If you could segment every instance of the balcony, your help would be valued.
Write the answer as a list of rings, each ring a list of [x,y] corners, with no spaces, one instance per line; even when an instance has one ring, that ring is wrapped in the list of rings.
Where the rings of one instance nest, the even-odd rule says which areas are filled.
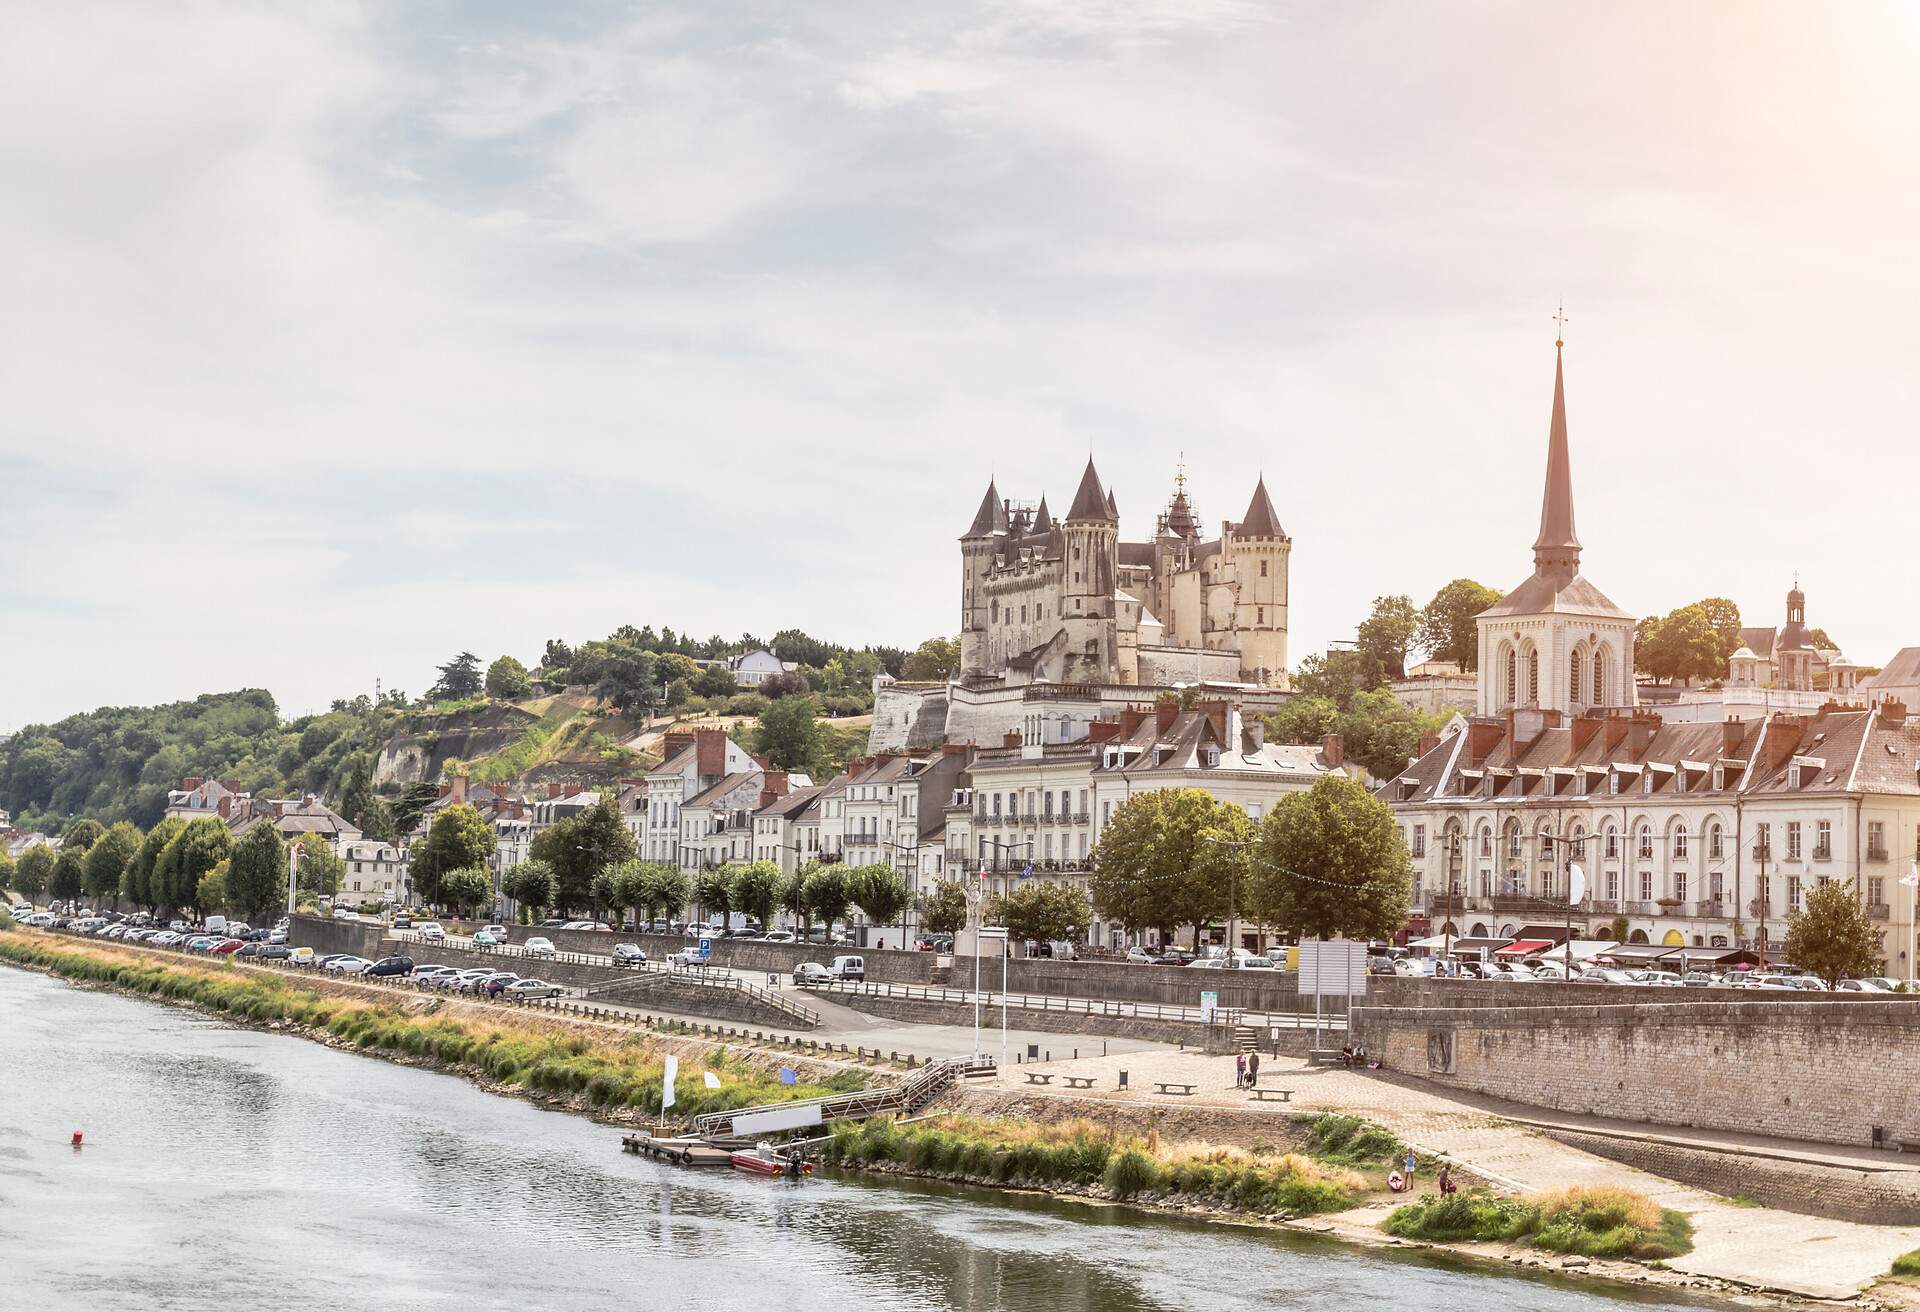
[[[1888,848],[1883,844],[1869,844],[1867,851],[1867,859],[1877,861],[1886,861],[1888,857]]]
[[[1561,914],[1568,910],[1569,904],[1562,899],[1521,894],[1495,894],[1491,898],[1482,900],[1490,903],[1490,909],[1499,914],[1514,914],[1528,916]]]
[[[1813,851],[1812,859],[1818,861],[1830,861],[1832,858],[1832,852],[1830,846],[1816,846]]]
[[[1772,861],[1772,850],[1769,844],[1757,843],[1753,849],[1754,859],[1758,861]]]
[[[1874,920],[1886,920],[1890,918],[1890,908],[1889,904],[1881,902],[1867,904],[1866,911],[1868,918]]]

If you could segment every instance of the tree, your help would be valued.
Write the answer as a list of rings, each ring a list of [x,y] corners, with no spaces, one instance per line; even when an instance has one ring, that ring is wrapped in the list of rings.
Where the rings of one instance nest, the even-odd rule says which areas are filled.
[[[1422,712],[1401,702],[1389,688],[1359,693],[1335,721],[1334,731],[1341,736],[1345,758],[1359,764],[1377,779],[1390,779],[1401,773],[1417,753],[1420,739],[1426,733],[1438,731],[1446,722],[1447,716]]]
[[[97,820],[89,818],[80,818],[69,824],[62,836],[61,845],[62,851],[76,848],[83,856],[105,832],[105,827]]]
[[[438,667],[440,677],[427,694],[428,701],[461,700],[478,695],[483,687],[479,658],[471,651],[463,651],[446,664]]]
[[[496,850],[497,840],[493,828],[472,805],[463,803],[445,808],[434,820],[427,836],[413,856],[410,875],[414,892],[422,902],[430,904],[442,902],[440,880],[447,873],[455,870],[485,866]]]
[[[213,817],[201,817],[188,822],[161,853],[155,868],[154,902],[161,908],[197,906],[199,879],[227,859],[233,847],[232,832],[223,821]]]
[[[770,923],[779,901],[782,879],[778,866],[770,861],[761,860],[745,866],[735,867],[728,895],[730,907],[764,926]]]
[[[660,918],[671,921],[680,914],[687,904],[691,895],[690,882],[685,873],[673,866],[655,863],[643,866],[644,873],[640,883],[640,896],[650,918],[657,912]]]
[[[48,887],[51,898],[58,903],[77,900],[84,890],[85,848],[63,846],[55,860]]]
[[[925,641],[905,660],[900,677],[909,681],[942,682],[951,677],[958,669],[960,656],[958,642],[945,637],[935,637]]]
[[[1,845],[0,847],[0,891],[11,890],[18,891],[15,881],[17,877],[16,863]]]
[[[524,665],[511,655],[502,655],[489,666],[485,679],[484,688],[488,697],[500,700],[512,700],[526,697],[532,691],[529,673]]]
[[[738,684],[733,674],[723,662],[713,662],[703,668],[693,682],[694,691],[702,697],[724,697],[738,690]]]
[[[14,877],[15,889],[30,901],[36,899],[46,892],[50,884],[56,857],[54,851],[44,844],[36,844],[25,851],[17,861]]]
[[[1303,660],[1292,677],[1293,690],[1298,694],[1331,700],[1343,711],[1359,693],[1380,687],[1386,680],[1386,669],[1372,656],[1359,650],[1332,650],[1322,655],[1312,655]]]
[[[1477,670],[1479,661],[1477,615],[1500,601],[1502,594],[1470,579],[1459,578],[1442,587],[1422,611],[1416,639],[1417,644],[1432,660],[1453,662],[1466,671]]]
[[[121,894],[133,904],[154,911],[159,909],[160,897],[154,874],[160,855],[185,826],[185,821],[178,817],[167,817],[147,833],[140,846],[127,863],[122,873]]]
[[[1822,979],[1830,989],[1842,978],[1879,974],[1884,953],[1879,937],[1858,898],[1857,888],[1849,881],[1822,880],[1806,895],[1804,909],[1790,913],[1783,951],[1787,960]]]
[[[987,917],[1005,925],[1011,938],[1043,942],[1080,940],[1091,922],[1091,908],[1085,895],[1080,889],[1062,884],[1023,882],[1007,894],[995,899],[988,908]]]
[[[910,900],[906,885],[900,874],[886,863],[873,863],[854,868],[848,876],[848,899],[874,925],[888,925],[899,922]]]
[[[722,917],[723,922],[731,910],[731,888],[740,866],[729,865],[718,869],[701,872],[694,883],[694,901],[703,917],[711,918],[715,913]]]
[[[922,895],[919,911],[922,928],[929,934],[952,935],[966,925],[968,912],[964,887],[959,881],[944,880],[936,883],[930,892]]]
[[[823,748],[821,728],[817,716],[818,707],[812,696],[788,695],[773,702],[758,716],[757,747],[775,769],[800,772],[815,773]]]
[[[778,900],[779,909],[785,911],[795,918],[804,932],[810,925],[811,912],[806,893],[806,885],[813,872],[821,868],[818,863],[808,863],[781,882]]]
[[[610,921],[617,926],[624,921],[624,911],[630,904],[625,899],[616,874],[618,866],[604,868],[593,876],[590,885],[590,897],[597,915],[604,912]]]
[[[1330,697],[1298,693],[1281,704],[1280,708],[1266,719],[1268,738],[1277,743],[1296,743],[1317,744],[1328,734],[1335,732],[1340,713],[1339,705]]]
[[[535,836],[529,854],[550,864],[555,875],[557,904],[564,911],[591,905],[594,876],[637,855],[633,837],[611,796],[603,795],[600,801],[579,814],[556,823]]]
[[[1419,629],[1421,615],[1406,594],[1375,597],[1369,617],[1358,626],[1355,643],[1359,651],[1382,668],[1389,679],[1405,678],[1407,652]]]
[[[551,638],[546,641],[541,664],[545,671],[567,670],[573,664],[574,656],[572,648],[561,639]]]
[[[143,836],[137,826],[128,821],[119,821],[109,828],[87,851],[83,885],[86,893],[94,899],[111,898],[117,902],[122,893],[121,882],[126,867],[142,847]]]
[[[1807,640],[1810,647],[1815,649],[1828,651],[1839,650],[1838,646],[1822,627],[1814,627],[1809,631]]]
[[[1306,937],[1386,938],[1406,925],[1411,899],[1411,866],[1402,833],[1388,804],[1372,796],[1362,784],[1344,775],[1326,775],[1306,790],[1287,793],[1259,825],[1248,907],[1260,921]]]
[[[787,696],[804,695],[810,692],[811,686],[806,676],[801,672],[784,670],[764,678],[755,690],[762,696],[772,701]]]
[[[463,916],[476,908],[492,905],[493,885],[491,873],[485,867],[469,866],[445,872],[440,876],[438,901]]]
[[[518,863],[507,870],[503,877],[503,891],[506,896],[519,904],[523,910],[536,911],[555,906],[557,902],[554,872],[550,864],[544,860],[530,859]]]
[[[389,806],[392,830],[395,836],[412,834],[419,826],[426,807],[438,799],[440,790],[432,783],[422,781],[405,786]]]
[[[656,676],[654,655],[628,638],[588,642],[576,654],[568,675],[572,681],[591,685],[595,694],[623,715],[643,714],[652,708],[659,696],[659,682]]]
[[[850,905],[850,868],[840,863],[815,866],[805,881],[805,896],[808,913],[819,918],[830,934],[835,921],[844,921]]]
[[[387,806],[374,791],[371,780],[371,756],[362,752],[351,772],[341,798],[341,812],[361,829],[365,837],[391,843],[396,835],[392,814]]]
[[[192,896],[185,901],[202,914],[225,910],[229,902],[228,880],[230,865],[228,861],[223,861],[211,870],[201,875],[197,881]]]
[[[319,833],[305,833],[292,844],[290,859],[296,861],[296,875],[298,892],[316,899],[323,898],[332,899],[338,894],[346,869],[346,862]]]
[[[665,685],[675,681],[686,681],[689,685],[700,676],[701,666],[689,656],[675,651],[657,655],[655,664],[657,679]]]
[[[1670,683],[1680,679],[1710,679],[1725,676],[1729,652],[1714,627],[1708,612],[1700,603],[1676,609],[1657,621],[1650,617],[1642,621],[1636,634],[1635,665],[1658,680],[1664,679]]]
[[[1167,789],[1136,794],[1114,811],[1093,854],[1094,872],[1089,882],[1094,904],[1105,915],[1135,930],[1158,929],[1163,941],[1170,940],[1176,926],[1193,925],[1197,942],[1200,928],[1220,918],[1227,911],[1230,892],[1245,861],[1240,850],[1228,844],[1243,840],[1249,823],[1244,810],[1198,789]]]
[[[243,918],[250,921],[260,918],[284,901],[288,883],[289,867],[286,846],[273,824],[255,823],[233,847],[226,883],[226,900]]]

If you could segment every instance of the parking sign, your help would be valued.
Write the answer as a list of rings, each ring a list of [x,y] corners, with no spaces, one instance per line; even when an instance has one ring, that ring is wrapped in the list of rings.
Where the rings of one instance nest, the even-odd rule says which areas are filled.
[[[698,941],[698,955],[703,960],[710,959],[712,952],[712,938],[702,935]]]

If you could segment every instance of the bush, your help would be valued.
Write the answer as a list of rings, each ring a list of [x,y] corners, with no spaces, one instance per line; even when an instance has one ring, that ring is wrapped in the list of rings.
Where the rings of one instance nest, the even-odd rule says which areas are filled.
[[[1916,1249],[1895,1259],[1891,1268],[1891,1274],[1905,1276],[1920,1276],[1920,1249]]]
[[[1594,1257],[1657,1260],[1681,1255],[1691,1249],[1692,1224],[1679,1212],[1660,1208],[1653,1200],[1624,1189],[1572,1187],[1530,1199],[1501,1199],[1482,1187],[1449,1196],[1427,1195],[1394,1211],[1381,1226],[1387,1234],[1445,1242],[1492,1241],[1525,1242],[1550,1251]]]
[[[1323,1113],[1309,1122],[1309,1152],[1321,1160],[1350,1165],[1371,1165],[1398,1161],[1403,1155],[1403,1145],[1396,1137],[1382,1127],[1357,1117]]]
[[[1395,1210],[1381,1225],[1388,1235],[1446,1242],[1513,1240],[1531,1233],[1539,1225],[1539,1209],[1532,1204],[1496,1197],[1486,1188],[1476,1188],[1446,1196],[1431,1194]]]
[[[1112,1157],[1103,1176],[1103,1184],[1111,1195],[1120,1199],[1129,1199],[1140,1193],[1157,1190],[1164,1187],[1165,1179],[1159,1164],[1139,1148],[1130,1147]]]

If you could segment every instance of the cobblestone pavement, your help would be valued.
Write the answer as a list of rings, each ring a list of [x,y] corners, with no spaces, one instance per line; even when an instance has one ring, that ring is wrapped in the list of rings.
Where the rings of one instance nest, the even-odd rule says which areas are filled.
[[[1376,1121],[1418,1148],[1426,1158],[1440,1153],[1509,1188],[1530,1191],[1580,1184],[1624,1186],[1689,1215],[1695,1227],[1695,1251],[1668,1264],[1677,1270],[1813,1297],[1846,1298],[1888,1270],[1895,1256],[1920,1247],[1920,1227],[1870,1226],[1742,1205],[1555,1142],[1482,1100],[1456,1097],[1449,1091],[1362,1071],[1309,1067],[1303,1059],[1263,1056],[1259,1084],[1293,1091],[1291,1104],[1257,1103],[1233,1085],[1234,1059],[1195,1052],[1125,1053],[1009,1069],[999,1077],[1002,1088],[1024,1094],[1193,1109],[1218,1107],[1282,1117],[1299,1112],[1335,1111]],[[1668,1137],[1671,1142],[1710,1141],[1721,1148],[1795,1152],[1810,1158],[1843,1164],[1856,1158],[1850,1149],[1676,1130]],[[1028,1069],[1094,1077],[1097,1088],[1089,1094],[1028,1086],[1023,1072]],[[1620,1123],[1556,1113],[1540,1117],[1570,1128],[1617,1129]],[[1195,1082],[1192,1097],[1164,1096],[1153,1092],[1154,1081]],[[1128,1090],[1115,1087],[1121,1070],[1128,1072]],[[1639,1126],[1639,1132],[1666,1136],[1663,1129]]]

